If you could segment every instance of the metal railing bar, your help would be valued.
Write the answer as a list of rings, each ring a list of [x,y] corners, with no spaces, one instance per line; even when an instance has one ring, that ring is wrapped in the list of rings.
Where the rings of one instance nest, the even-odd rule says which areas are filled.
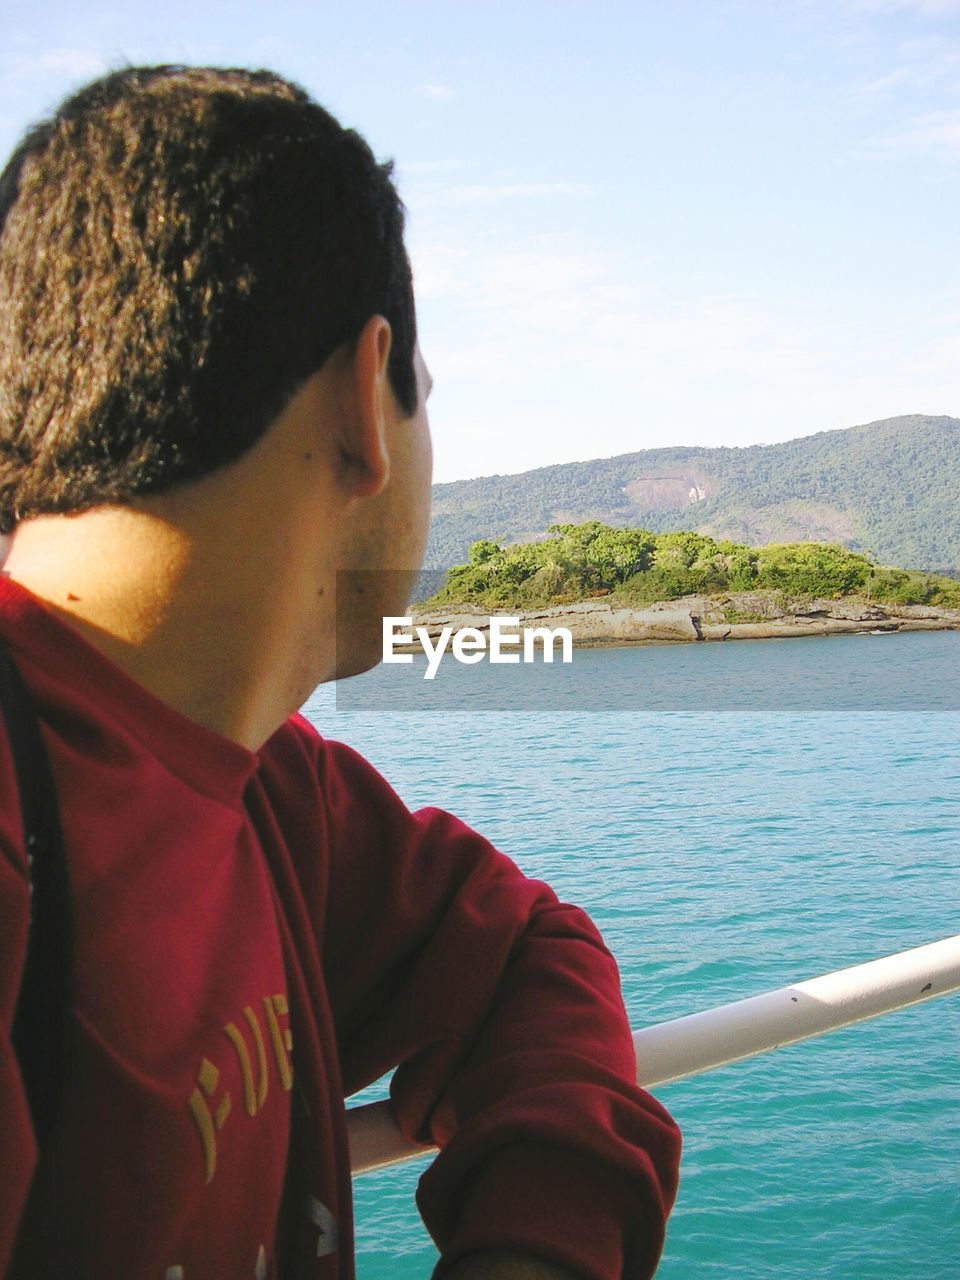
[[[900,1009],[960,989],[960,935],[633,1032],[639,1085],[648,1088],[696,1074]],[[387,1101],[349,1108],[347,1113],[352,1172],[356,1174],[429,1153],[433,1148],[411,1144],[398,1128]]]

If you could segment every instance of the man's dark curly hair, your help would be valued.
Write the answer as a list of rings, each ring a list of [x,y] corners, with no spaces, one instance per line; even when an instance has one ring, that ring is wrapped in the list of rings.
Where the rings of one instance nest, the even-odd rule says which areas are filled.
[[[265,71],[162,66],[124,69],[88,85],[28,133],[0,177],[0,530],[39,514],[78,511],[165,490],[231,462],[255,443],[298,387],[340,346],[355,339],[371,315],[383,314],[393,327],[389,375],[400,406],[408,415],[416,408],[414,308],[409,264],[403,243],[403,209],[389,175],[357,133],[345,129],[301,89]]]

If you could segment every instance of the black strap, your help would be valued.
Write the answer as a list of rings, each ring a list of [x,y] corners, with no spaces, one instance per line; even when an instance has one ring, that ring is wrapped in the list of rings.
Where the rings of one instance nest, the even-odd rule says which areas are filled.
[[[30,882],[30,922],[25,962],[12,1033],[38,1142],[42,1146],[52,1126],[57,1105],[63,1050],[72,999],[72,919],[68,876],[55,785],[37,719],[21,677],[4,645],[0,642],[0,702],[16,771]]]

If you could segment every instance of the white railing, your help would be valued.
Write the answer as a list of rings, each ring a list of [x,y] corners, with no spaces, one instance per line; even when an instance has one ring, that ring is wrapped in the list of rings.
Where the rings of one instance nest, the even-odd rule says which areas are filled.
[[[944,940],[634,1032],[638,1083],[647,1088],[692,1075],[960,989],[960,934]],[[411,1145],[397,1127],[388,1102],[350,1108],[348,1118],[352,1170],[356,1174],[425,1154],[432,1148]]]

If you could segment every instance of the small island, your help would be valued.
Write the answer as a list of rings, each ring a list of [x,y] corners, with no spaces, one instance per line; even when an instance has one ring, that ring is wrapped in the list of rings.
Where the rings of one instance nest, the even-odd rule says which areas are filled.
[[[441,590],[410,607],[415,623],[435,635],[445,626],[487,628],[491,614],[519,616],[521,626],[567,627],[575,645],[588,647],[863,633],[882,635],[900,631],[960,630],[960,582],[942,575],[875,564],[869,556],[836,544],[808,542],[751,547],[692,532],[653,533],[644,529],[616,528],[592,521],[580,525],[553,525],[546,540],[502,546],[488,539],[473,543],[468,562],[450,569]]]

